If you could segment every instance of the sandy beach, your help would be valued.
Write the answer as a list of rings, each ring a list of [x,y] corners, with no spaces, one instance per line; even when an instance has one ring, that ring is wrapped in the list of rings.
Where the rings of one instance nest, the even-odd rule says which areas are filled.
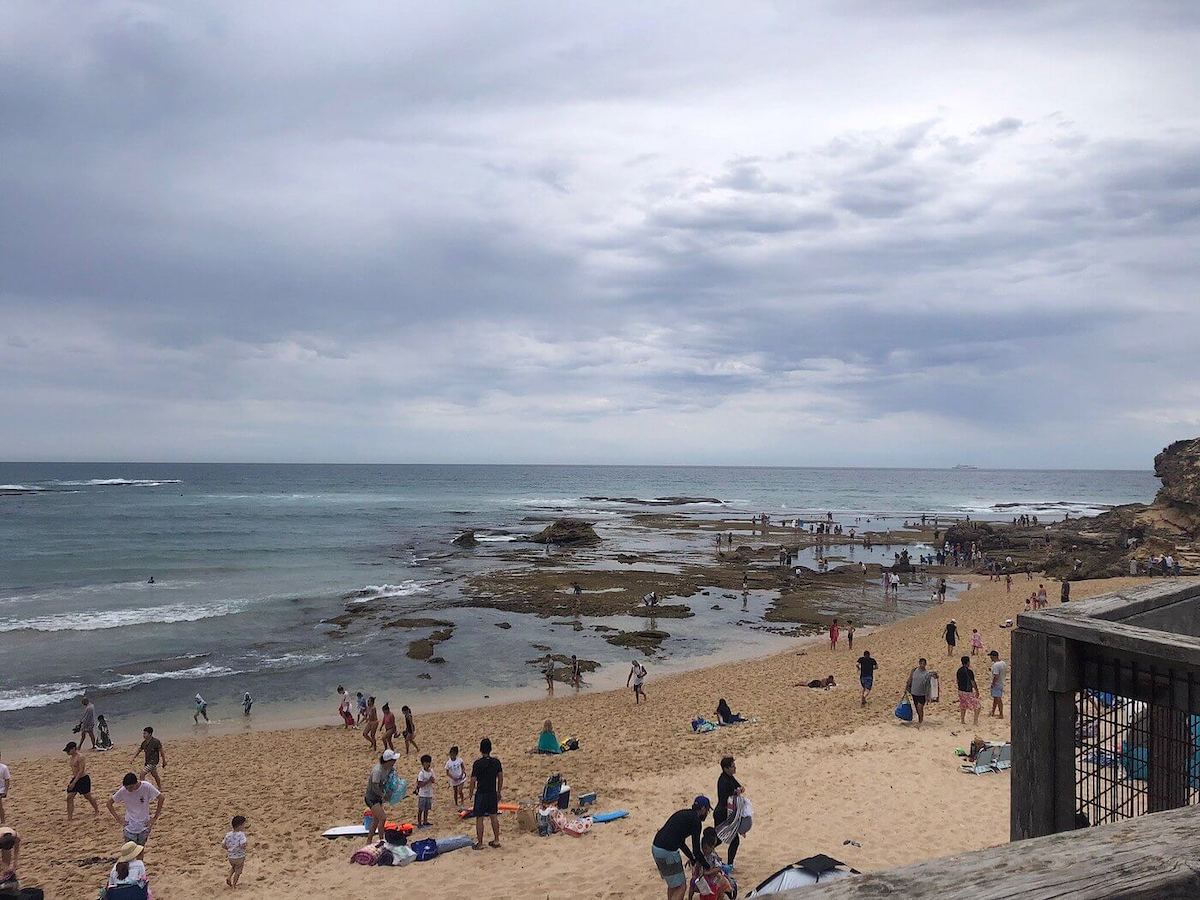
[[[505,816],[502,849],[464,850],[402,869],[366,868],[348,863],[360,840],[327,841],[319,835],[327,827],[361,821],[362,792],[373,757],[360,734],[334,726],[336,701],[330,685],[329,727],[190,738],[167,741],[166,806],[144,856],[156,898],[205,898],[225,894],[226,865],[220,843],[234,813],[248,816],[250,848],[239,896],[356,896],[385,888],[424,897],[565,898],[579,895],[651,897],[664,892],[649,855],[650,840],[667,816],[700,792],[714,797],[719,757],[731,753],[755,809],[754,825],[738,855],[737,878],[745,891],[786,863],[823,851],[865,872],[1002,843],[1008,836],[1009,775],[964,776],[952,750],[978,736],[1007,739],[1009,722],[986,718],[986,656],[974,658],[985,697],[979,728],[959,725],[952,678],[973,627],[1007,660],[1010,632],[998,626],[1024,609],[1024,597],[1042,581],[1056,603],[1058,582],[1017,578],[1010,594],[1002,584],[971,576],[971,588],[944,606],[856,637],[854,652],[808,643],[769,657],[657,678],[651,663],[646,703],[635,707],[629,692],[559,689],[546,699],[437,713],[414,709],[421,748],[431,753],[439,777],[450,744],[459,744],[469,763],[482,736],[490,735],[505,769],[505,800],[530,804],[549,774],[560,771],[576,791],[597,790],[597,810],[628,809],[629,818],[595,827],[581,839],[519,833],[514,816]],[[63,792],[69,772],[61,755],[14,760],[6,821],[22,834],[22,880],[56,898],[93,897],[121,843],[120,828],[107,815],[94,823],[89,812],[67,825]],[[942,696],[920,730],[899,723],[892,714],[909,671],[922,654],[942,676]],[[135,745],[124,741],[112,753],[87,755],[100,805],[119,787]],[[693,736],[688,723],[698,712],[711,718],[719,697],[756,722]],[[544,719],[552,718],[559,738],[578,737],[582,750],[556,758],[528,755]],[[441,777],[427,837],[468,833],[454,812],[449,789]],[[864,648],[879,660],[875,693],[867,708],[860,708],[854,662]],[[1075,600],[1146,581],[1125,578],[1072,583]],[[941,628],[954,617],[963,635],[953,658],[948,660]],[[831,673],[839,688],[820,692],[796,686]],[[415,819],[415,801],[410,795],[393,813],[400,821]],[[419,766],[415,755],[397,765],[411,783]],[[389,698],[395,707],[406,700],[400,685]]]

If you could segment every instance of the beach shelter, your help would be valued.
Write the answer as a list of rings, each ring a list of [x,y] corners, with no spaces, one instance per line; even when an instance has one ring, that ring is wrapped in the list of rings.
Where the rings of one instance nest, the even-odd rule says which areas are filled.
[[[785,890],[847,878],[861,873],[837,860],[823,854],[819,854],[799,860],[779,870],[759,884],[747,897],[761,897]]]

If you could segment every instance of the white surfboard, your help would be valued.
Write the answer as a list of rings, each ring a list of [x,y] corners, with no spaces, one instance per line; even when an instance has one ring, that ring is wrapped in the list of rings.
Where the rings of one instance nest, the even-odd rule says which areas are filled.
[[[369,830],[360,823],[356,825],[348,825],[331,828],[323,833],[323,837],[330,839],[345,837],[366,837]]]

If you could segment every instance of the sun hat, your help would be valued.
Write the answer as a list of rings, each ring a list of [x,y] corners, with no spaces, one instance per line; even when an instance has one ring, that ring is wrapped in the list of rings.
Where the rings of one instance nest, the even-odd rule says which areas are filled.
[[[399,754],[392,750],[385,750],[382,755],[382,762],[399,760]]]
[[[120,849],[117,858],[117,862],[131,862],[136,859],[144,850],[144,846],[140,845],[133,841],[127,841]]]

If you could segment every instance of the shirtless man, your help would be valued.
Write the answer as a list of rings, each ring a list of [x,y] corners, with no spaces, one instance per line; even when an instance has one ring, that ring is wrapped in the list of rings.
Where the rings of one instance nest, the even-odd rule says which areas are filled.
[[[75,796],[82,796],[92,807],[94,811],[94,819],[99,820],[99,811],[97,801],[91,796],[91,781],[90,776],[86,774],[86,764],[84,756],[80,751],[76,742],[72,741],[65,746],[64,751],[68,756],[71,772],[71,777],[66,788],[67,818],[68,823],[73,820]]]

